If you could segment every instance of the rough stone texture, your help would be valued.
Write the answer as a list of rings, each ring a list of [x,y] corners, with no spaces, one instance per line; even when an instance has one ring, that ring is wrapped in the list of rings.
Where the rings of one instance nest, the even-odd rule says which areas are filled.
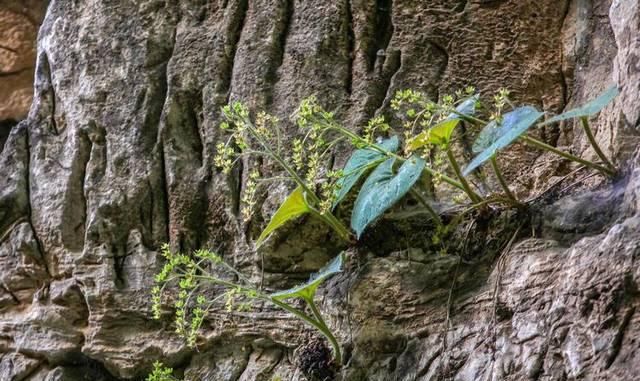
[[[225,1],[51,1],[39,34],[33,103],[27,119],[13,128],[0,157],[0,380],[130,380],[142,378],[160,358],[191,380],[303,380],[295,364],[295,348],[308,340],[309,331],[291,316],[263,305],[246,314],[216,314],[207,321],[198,353],[190,350],[173,333],[168,321],[151,321],[149,290],[160,261],[156,251],[164,241],[185,252],[200,247],[215,248],[235,265],[258,277],[263,262],[267,286],[277,288],[296,282],[341,250],[313,221],[282,232],[257,254],[252,241],[287,190],[282,186],[271,188],[254,222],[247,227],[238,217],[237,200],[246,175],[241,171],[224,177],[212,167],[220,105],[238,98],[257,108],[267,108],[286,120],[302,97],[314,93],[354,130],[375,113],[386,113],[394,90],[412,86],[436,96],[471,82],[486,94],[507,85],[518,101],[531,103],[553,112],[584,101],[614,82],[622,87],[622,94],[594,123],[598,139],[626,170],[624,180],[592,190],[583,185],[555,203],[541,202],[533,232],[520,232],[517,242],[498,256],[490,248],[510,237],[494,237],[481,242],[474,251],[486,253],[460,263],[456,256],[437,256],[402,236],[373,253],[353,253],[348,269],[322,290],[322,304],[346,349],[347,364],[340,375],[346,380],[636,380],[639,375],[637,256],[640,252],[640,173],[636,151],[640,116],[638,63],[639,1],[390,1],[231,0]],[[521,194],[537,194],[573,167],[519,145],[505,154],[507,174]],[[577,126],[569,124],[534,132],[550,143],[587,155],[591,152]],[[8,54],[0,48],[0,65]]]
[[[1,0],[0,5],[0,139],[0,152],[3,147],[10,130],[18,121],[24,119],[28,112],[32,99],[36,49],[36,37],[39,26],[44,16],[47,1],[38,0],[21,1],[17,0]]]

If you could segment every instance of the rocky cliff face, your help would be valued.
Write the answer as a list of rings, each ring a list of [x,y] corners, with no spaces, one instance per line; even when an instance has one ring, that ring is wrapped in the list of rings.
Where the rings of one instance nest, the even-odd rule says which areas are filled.
[[[39,33],[33,102],[28,118],[12,129],[0,157],[0,380],[130,380],[144,378],[152,362],[160,358],[192,380],[304,380],[296,365],[297,347],[310,341],[309,330],[290,316],[264,306],[244,315],[211,314],[198,352],[188,349],[167,321],[152,321],[149,296],[153,275],[162,263],[156,251],[166,241],[177,250],[213,247],[235,266],[277,288],[298,282],[341,250],[310,220],[288,229],[257,253],[252,242],[286,192],[284,185],[270,189],[253,224],[241,224],[236,204],[246,176],[242,170],[225,177],[212,165],[221,105],[238,99],[286,118],[304,96],[315,94],[353,130],[371,115],[386,112],[393,92],[406,87],[421,89],[435,97],[469,83],[486,92],[509,86],[515,98],[554,113],[589,98],[613,82],[622,87],[622,95],[596,120],[597,139],[626,171],[614,184],[573,175],[540,201],[532,231],[520,231],[512,243],[489,228],[475,243],[474,256],[439,256],[412,243],[412,237],[429,235],[428,227],[417,225],[395,231],[394,242],[381,250],[355,252],[347,270],[323,288],[322,304],[347,351],[347,362],[337,380],[636,380],[640,374],[637,257],[640,253],[640,171],[637,166],[638,123],[640,3],[635,0],[450,1],[164,0],[109,1],[51,1]],[[507,175],[521,195],[537,195],[573,170],[567,164],[521,146],[507,152]],[[548,143],[592,156],[580,129],[569,124],[534,132]],[[17,79],[10,71],[29,67],[30,62],[7,68],[3,59],[17,48],[0,46],[0,84]],[[9,101],[0,101],[0,120],[22,116],[2,113]]]

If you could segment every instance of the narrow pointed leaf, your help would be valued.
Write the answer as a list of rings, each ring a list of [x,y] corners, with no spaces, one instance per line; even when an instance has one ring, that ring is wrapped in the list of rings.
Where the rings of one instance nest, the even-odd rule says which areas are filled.
[[[425,161],[417,157],[412,157],[404,162],[395,175],[393,171],[393,166],[396,160],[395,158],[388,159],[377,167],[370,175],[363,185],[355,203],[351,219],[351,227],[355,231],[358,238],[369,224],[375,220],[402,198],[411,188],[420,177],[425,165]]]
[[[267,226],[261,234],[256,243],[257,246],[261,245],[268,236],[274,231],[289,221],[307,213],[311,211],[305,200],[304,196],[304,192],[301,187],[297,187],[285,200],[278,209]]]
[[[364,174],[373,167],[382,162],[386,158],[384,154],[371,148],[363,148],[355,151],[348,160],[343,170],[344,174],[337,182],[338,188],[334,202],[333,207],[337,206],[346,196],[361,177]],[[393,136],[377,144],[382,149],[392,152],[396,152],[399,147],[399,141],[397,136]]]
[[[274,293],[270,295],[271,298],[280,301],[285,299],[298,297],[307,300],[312,300],[319,286],[329,277],[342,271],[342,268],[344,260],[344,253],[342,253],[332,260],[316,274],[312,275],[309,281],[303,284],[290,289]]]
[[[599,96],[586,104],[580,107],[573,109],[551,118],[540,125],[546,125],[568,119],[583,117],[587,117],[598,113],[619,94],[619,90],[616,85],[608,89]]]
[[[478,138],[474,144],[474,150],[482,151],[467,165],[463,172],[465,177],[492,157],[500,150],[508,146],[516,140],[530,128],[534,125],[537,120],[545,114],[530,106],[526,106],[517,108],[503,116],[503,120],[501,124],[495,124],[489,123],[481,132]]]
[[[475,113],[475,109],[479,98],[478,94],[468,98],[457,106],[456,109],[457,113],[452,113],[445,119],[434,126],[422,132],[416,136],[407,143],[408,150],[415,150],[428,144],[441,145],[448,145],[451,139],[452,134],[460,121],[464,119],[461,114],[471,116]]]

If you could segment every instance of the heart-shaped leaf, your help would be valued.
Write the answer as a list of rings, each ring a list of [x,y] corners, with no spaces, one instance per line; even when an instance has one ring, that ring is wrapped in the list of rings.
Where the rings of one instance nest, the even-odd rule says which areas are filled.
[[[517,124],[538,112],[535,108],[528,106],[517,108],[503,116],[502,124],[495,121],[492,121],[487,124],[478,135],[472,147],[473,152],[477,154],[481,152],[489,147],[502,137],[508,134]]]
[[[517,108],[503,116],[503,121],[499,124],[494,124],[490,123],[481,131],[480,135],[474,144],[474,150],[482,151],[467,165],[462,174],[466,176],[496,154],[500,150],[508,146],[533,126],[538,119],[545,114],[530,106],[525,106]]]
[[[404,196],[411,188],[420,177],[425,165],[425,161],[417,157],[412,157],[404,162],[399,169],[397,174],[394,174],[393,167],[396,160],[395,158],[388,159],[381,164],[372,172],[363,185],[356,200],[352,214],[351,221],[351,227],[355,231],[358,238],[369,224],[380,216]]]
[[[268,236],[274,231],[289,221],[307,213],[311,210],[305,200],[304,196],[304,192],[301,187],[297,187],[285,200],[278,209],[271,219],[269,223],[259,237],[256,243],[257,246],[261,245]]]
[[[324,267],[317,273],[311,276],[309,281],[303,284],[290,289],[274,293],[270,295],[270,298],[281,301],[285,299],[298,297],[309,301],[313,300],[317,289],[324,280],[337,273],[341,272],[344,260],[344,253],[341,253]]]
[[[456,108],[456,112],[451,114],[445,119],[434,126],[424,131],[417,135],[407,143],[408,150],[415,150],[428,144],[441,145],[445,146],[449,144],[453,132],[461,120],[465,119],[462,115],[471,116],[475,113],[475,109],[479,98],[477,94],[460,103]]]
[[[608,89],[599,96],[586,104],[580,107],[573,109],[551,118],[542,123],[541,126],[546,125],[568,119],[580,117],[587,117],[598,113],[619,94],[619,90],[616,85]]]
[[[342,201],[364,173],[376,166],[384,160],[386,156],[382,153],[370,147],[356,150],[351,156],[343,169],[344,174],[337,182],[338,187],[333,205],[334,208]],[[396,152],[399,147],[399,141],[397,136],[393,136],[383,141],[376,145],[387,151]]]

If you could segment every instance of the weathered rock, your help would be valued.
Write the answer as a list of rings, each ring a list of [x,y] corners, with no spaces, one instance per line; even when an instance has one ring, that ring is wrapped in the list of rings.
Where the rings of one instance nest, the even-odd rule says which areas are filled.
[[[16,0],[3,0],[0,4],[0,87],[2,91],[0,95],[0,151],[2,151],[5,142],[11,128],[20,120],[25,118],[32,100],[36,47],[36,34],[45,12],[47,1],[39,0],[20,1]]]
[[[591,189],[593,179],[562,193],[564,198],[543,197],[532,225],[520,229],[517,242],[499,255],[515,229],[507,218],[503,230],[487,229],[469,242],[475,257],[440,256],[412,238],[429,235],[428,224],[394,230],[393,244],[353,255],[345,273],[333,278],[321,292],[322,305],[345,348],[346,363],[340,376],[347,380],[561,380],[572,379],[633,380],[638,378],[637,255],[640,251],[640,172],[637,168],[638,104],[638,1],[360,1],[182,1],[77,2],[52,0],[39,33],[33,104],[27,119],[12,129],[0,160],[0,380],[132,380],[144,377],[155,360],[161,359],[191,380],[303,380],[294,349],[309,340],[309,329],[285,313],[262,304],[249,313],[228,314],[216,310],[205,323],[198,353],[176,337],[168,319],[152,321],[149,296],[153,275],[162,263],[157,251],[164,241],[185,252],[200,247],[214,248],[233,264],[258,278],[263,270],[267,287],[277,288],[296,283],[343,248],[312,220],[283,230],[257,253],[253,245],[256,235],[287,192],[285,183],[269,188],[252,224],[241,222],[237,203],[251,163],[225,177],[212,166],[221,106],[239,98],[255,108],[267,108],[286,121],[302,98],[313,93],[354,130],[375,113],[389,114],[388,103],[396,90],[412,86],[435,96],[471,83],[486,95],[506,85],[518,100],[555,112],[583,102],[614,82],[622,87],[622,95],[593,122],[598,140],[626,171],[625,180]],[[565,162],[518,145],[504,154],[506,174],[521,195],[535,195],[574,168]],[[568,124],[533,132],[546,141],[584,155],[593,155],[579,126]],[[286,126],[288,139],[297,133],[293,125]],[[347,156],[344,150],[335,153],[339,164]],[[0,66],[7,56],[0,43]]]

